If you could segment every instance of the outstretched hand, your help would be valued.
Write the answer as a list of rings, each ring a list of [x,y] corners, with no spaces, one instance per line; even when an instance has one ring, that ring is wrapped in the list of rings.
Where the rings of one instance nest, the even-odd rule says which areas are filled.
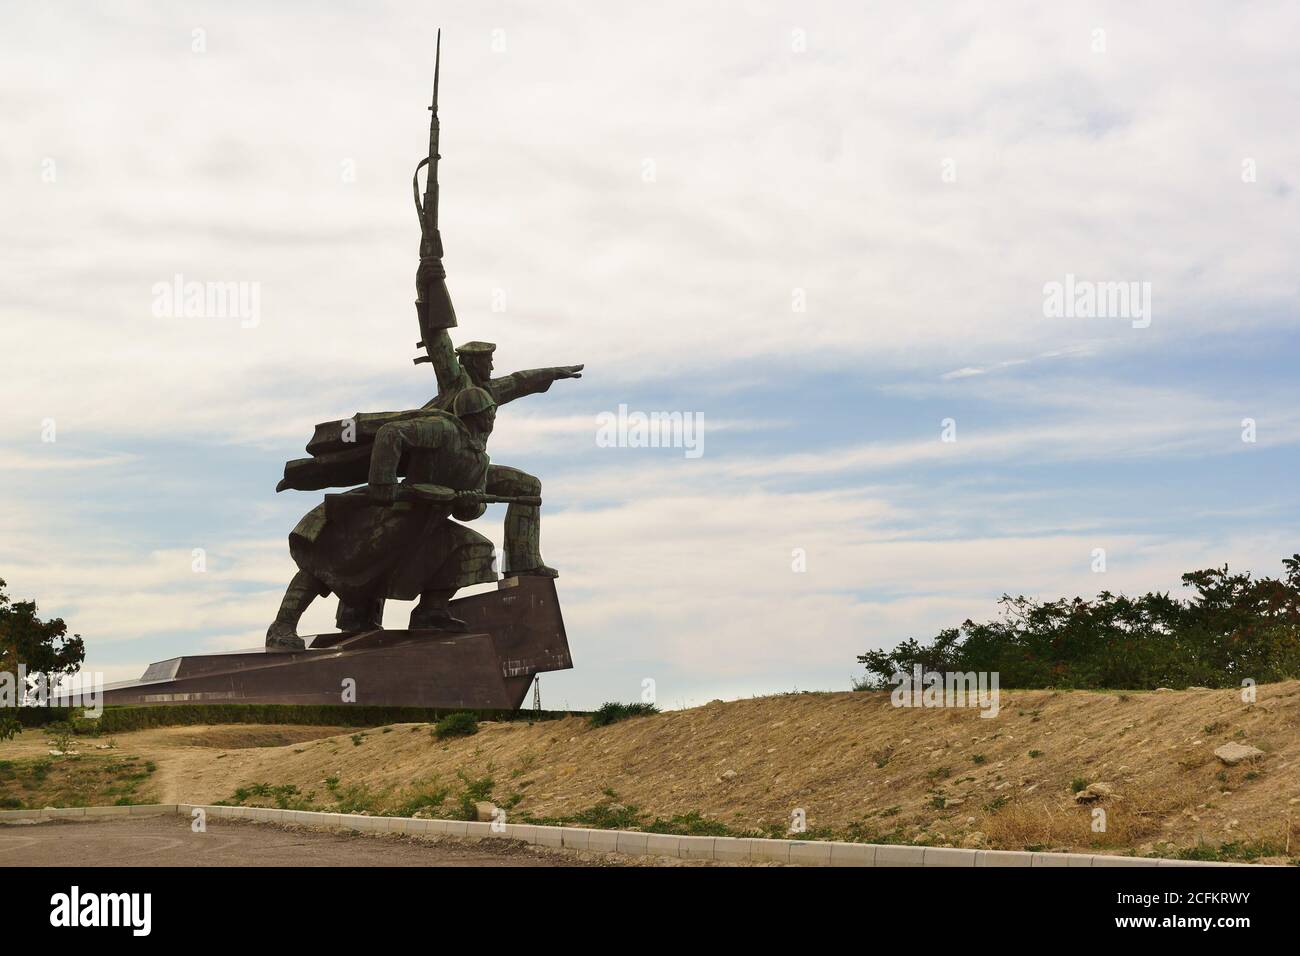
[[[576,365],[559,367],[559,373],[558,378],[582,378],[581,373],[586,363]]]

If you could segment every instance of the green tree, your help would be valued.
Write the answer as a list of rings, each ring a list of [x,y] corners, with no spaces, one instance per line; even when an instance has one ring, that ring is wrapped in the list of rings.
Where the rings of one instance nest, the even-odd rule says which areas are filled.
[[[5,592],[6,582],[0,578],[0,672],[12,673],[16,681],[19,664],[24,665],[28,675],[43,674],[52,676],[73,674],[79,670],[85,655],[84,642],[79,634],[68,637],[66,623],[60,618],[41,620],[37,615],[36,601],[13,601]],[[21,693],[25,688],[15,688]]]
[[[889,651],[875,649],[857,657],[868,672],[855,686],[864,689],[888,687],[895,672],[909,673],[917,663],[926,671],[998,671],[1003,687],[1153,688],[1159,686],[1237,686],[1244,677],[1263,682],[1300,677],[1300,554],[1284,559],[1284,577],[1255,579],[1248,573],[1231,574],[1227,567],[1188,572],[1181,577],[1191,596],[1182,600],[1155,591],[1134,598],[1102,592],[1092,601],[1080,597],[1050,601],[1003,595],[998,619],[982,623],[967,620],[958,628],[947,628],[927,644],[908,638]]]

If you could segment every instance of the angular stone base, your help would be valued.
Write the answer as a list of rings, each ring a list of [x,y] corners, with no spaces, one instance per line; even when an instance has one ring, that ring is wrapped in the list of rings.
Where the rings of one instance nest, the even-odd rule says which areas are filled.
[[[514,710],[523,703],[535,673],[573,667],[553,579],[526,575],[500,581],[498,590],[451,601],[451,613],[469,625],[467,634],[416,630],[375,630],[350,634],[326,634],[315,637],[305,651],[258,650],[180,657],[152,664],[139,681],[105,687],[104,702],[109,705],[221,703],[337,704]],[[345,681],[354,681],[355,700],[344,700]]]

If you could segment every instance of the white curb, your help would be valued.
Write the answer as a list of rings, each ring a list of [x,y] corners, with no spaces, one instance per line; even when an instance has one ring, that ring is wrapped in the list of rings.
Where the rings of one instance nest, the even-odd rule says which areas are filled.
[[[191,817],[196,809],[214,818],[350,829],[371,833],[433,833],[468,839],[509,839],[546,847],[723,862],[775,862],[811,866],[892,867],[1072,867],[1239,866],[1243,864],[1068,853],[1051,853],[750,838],[681,836],[630,831],[510,824],[497,829],[488,823],[238,807],[163,804],[147,805],[0,811],[0,822],[172,815]]]

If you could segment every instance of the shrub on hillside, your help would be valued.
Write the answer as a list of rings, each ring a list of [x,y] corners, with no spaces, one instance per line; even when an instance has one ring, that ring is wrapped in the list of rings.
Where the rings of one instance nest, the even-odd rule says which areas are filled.
[[[1284,560],[1284,577],[1252,579],[1250,573],[1230,574],[1227,567],[1190,572],[1182,576],[1184,586],[1195,590],[1189,599],[1172,598],[1168,593],[1151,592],[1135,598],[1103,592],[1091,601],[1079,597],[1045,602],[1034,598],[1002,596],[1000,618],[980,624],[968,619],[959,627],[942,630],[928,645],[909,638],[890,651],[871,650],[857,658],[868,670],[855,689],[882,689],[894,686],[893,675],[921,666],[925,672],[998,672],[1001,687],[1120,688],[1151,689],[1161,686],[1237,686],[1247,677],[1259,683],[1300,677],[1300,553]]]
[[[478,724],[475,714],[466,710],[448,715],[437,722],[434,729],[435,736],[439,739],[473,735],[478,732]]]
[[[647,703],[635,703],[627,704],[615,702],[606,702],[589,717],[591,726],[598,727],[609,725],[633,717],[655,714],[659,712],[655,705]]]

